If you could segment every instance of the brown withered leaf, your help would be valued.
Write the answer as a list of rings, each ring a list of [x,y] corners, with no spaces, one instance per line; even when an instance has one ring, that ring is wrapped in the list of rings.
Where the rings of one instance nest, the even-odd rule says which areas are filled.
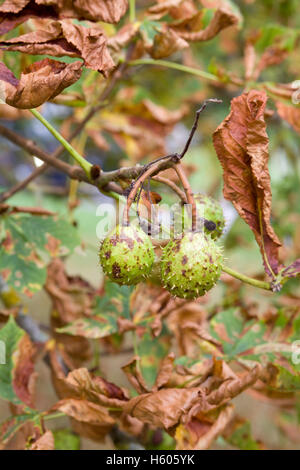
[[[167,384],[172,374],[174,366],[175,354],[173,353],[169,353],[162,361],[156,379],[153,389],[153,390],[157,390],[161,388]]]
[[[55,448],[54,438],[53,433],[49,430],[48,430],[38,439],[30,446],[29,450],[54,450]]]
[[[292,277],[296,277],[300,275],[300,259],[297,259],[297,260],[283,270],[282,275],[290,278]]]
[[[95,425],[113,425],[115,421],[109,414],[105,408],[101,406],[86,400],[80,399],[69,398],[61,400],[57,403],[51,408],[51,412],[54,411],[60,411],[73,418],[78,421]]]
[[[83,368],[75,369],[67,375],[66,374],[59,360],[59,357],[56,351],[51,351],[50,355],[52,375],[52,378],[55,389],[59,398],[83,398],[96,404],[104,406],[121,408],[124,402],[128,401],[128,391],[112,383],[101,377],[92,375],[87,369]]]
[[[180,424],[176,429],[175,435],[176,445],[176,449],[181,450],[202,450],[209,449],[218,436],[223,433],[230,422],[233,416],[234,409],[233,405],[226,405],[218,411],[217,416],[213,416],[213,418],[207,417],[201,419],[201,417],[193,418],[188,424]]]
[[[109,110],[103,110],[101,116],[97,115],[89,125],[94,127],[98,126],[99,131],[105,131],[109,133],[121,148],[125,149],[132,161],[138,161],[145,157],[151,158],[161,154],[165,154],[165,137],[170,133],[174,126],[188,112],[188,107],[184,105],[178,109],[170,110],[153,102],[149,99],[135,100],[137,91],[135,87],[130,87],[121,89]]]
[[[138,24],[134,24],[130,23],[125,25],[121,28],[118,30],[116,34],[108,38],[107,42],[108,48],[115,52],[119,51],[128,44],[138,31]]]
[[[300,107],[295,106],[288,104],[285,103],[281,101],[276,101],[277,112],[281,118],[289,123],[293,128],[296,132],[300,134]]]
[[[274,65],[278,65],[286,59],[288,55],[288,51],[278,46],[271,46],[266,48],[256,66],[252,78],[253,80],[257,80],[263,70],[269,67]]]
[[[54,21],[50,22],[47,20],[41,22],[43,28],[39,30],[22,35],[12,39],[0,42],[0,47],[8,51],[19,51],[23,53],[34,54],[45,54],[58,57],[66,56],[83,59],[85,66],[92,69],[100,72],[106,75],[114,67],[114,63],[109,53],[107,46],[107,40],[101,28],[94,26],[89,28],[78,24],[73,24],[71,20]]]
[[[102,21],[109,23],[117,23],[126,12],[128,7],[128,0],[77,0],[73,1],[57,0],[5,0],[0,7],[0,34],[4,34],[17,26],[31,18],[51,18],[55,19],[76,18],[81,20]]]
[[[251,91],[233,99],[231,103],[231,111],[214,133],[213,138],[214,147],[223,168],[224,190],[224,197],[232,202],[240,215],[252,229],[262,254],[265,271],[271,277],[275,279],[279,269],[278,251],[281,244],[270,223],[271,211],[271,192],[270,177],[268,169],[268,138],[264,116],[267,97],[265,92],[255,90]]]
[[[85,18],[90,20],[107,22],[108,23],[117,23],[123,17],[127,10],[128,6],[128,0],[75,0],[72,6],[77,14],[81,18]],[[61,5],[65,4],[65,1],[61,1]]]
[[[128,363],[121,367],[123,371],[126,375],[128,380],[135,389],[137,392],[141,394],[149,391],[149,389],[141,373],[139,363],[140,359],[138,356],[134,356]]]
[[[51,412],[58,410],[64,413],[71,418],[71,421],[73,430],[82,436],[87,437],[98,442],[102,442],[115,423],[115,419],[111,417],[106,408],[86,400],[80,399],[67,398],[58,402],[51,410]]]
[[[91,313],[93,298],[97,291],[88,283],[78,276],[68,276],[65,270],[63,262],[59,258],[55,258],[48,266],[48,273],[45,288],[52,301],[51,328],[52,326],[53,335],[56,340],[58,345],[61,345],[61,353],[65,361],[70,368],[79,367],[82,363],[90,358],[91,352],[88,340],[82,337],[76,336],[72,336],[65,334],[57,333],[56,329],[62,327],[71,322],[80,318],[85,314]]]
[[[199,389],[197,388],[184,389],[174,388],[162,389],[152,393],[145,393],[135,397],[125,404],[124,408],[124,412],[127,413],[143,422],[150,424],[157,427],[168,429],[179,423],[182,417],[189,409],[193,404],[199,400]]]
[[[165,58],[171,55],[176,52],[189,47],[189,44],[181,37],[176,32],[166,25],[163,25],[162,30],[154,36],[153,44],[149,47],[145,46],[146,51],[155,59]]]
[[[52,99],[63,91],[67,87],[74,83],[80,78],[82,69],[82,63],[78,61],[68,64],[46,58],[41,61],[36,62],[22,72],[20,80],[16,79],[10,70],[2,63],[0,63],[0,86],[4,97],[7,104],[16,108],[25,109],[35,108],[47,101]]]
[[[202,10],[191,17],[170,25],[178,34],[179,36],[187,41],[193,42],[198,41],[207,41],[215,37],[221,31],[231,26],[239,24],[239,19],[233,11],[226,7],[223,7],[216,10],[210,23],[202,30],[202,22],[203,14]]]
[[[188,388],[164,388],[157,391],[142,394],[133,398],[124,404],[123,411],[145,423],[162,428],[169,429],[181,423],[185,424],[189,422],[200,413],[205,415],[226,404],[233,398],[241,393],[255,383],[261,374],[261,366],[256,366],[250,372],[246,373],[239,377],[229,377],[221,382],[217,388],[212,390],[203,383],[201,386]],[[215,382],[214,387],[217,387]]]
[[[192,0],[157,0],[157,4],[153,5],[154,6],[149,7],[148,12],[149,16],[153,19],[159,19],[167,14],[176,19],[182,19],[188,17],[190,17],[197,12],[197,8]]]

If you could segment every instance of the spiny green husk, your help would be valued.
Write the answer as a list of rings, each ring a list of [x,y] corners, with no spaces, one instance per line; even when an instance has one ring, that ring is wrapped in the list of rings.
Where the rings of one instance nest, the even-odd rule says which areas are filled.
[[[219,238],[222,234],[225,225],[225,221],[223,213],[222,208],[218,201],[206,195],[200,194],[195,194],[194,197],[197,209],[197,216],[202,217],[210,221],[215,222],[216,226],[215,230],[209,231],[205,226],[203,231],[211,237],[211,238],[215,239]]]
[[[101,246],[99,254],[101,264],[104,272],[111,280],[120,284],[133,285],[143,281],[148,276],[151,271],[154,260],[154,250],[150,238],[139,227],[127,226],[122,226],[118,225],[105,239]]]
[[[163,251],[161,260],[162,280],[165,288],[175,296],[182,298],[193,299],[202,296],[213,287],[220,276],[222,268],[223,260],[222,250],[212,238],[200,232],[188,232],[180,238],[170,241]]]
[[[215,240],[221,236],[223,232],[225,224],[225,221],[222,208],[219,202],[208,196],[199,193],[194,195],[194,199],[196,204],[197,220],[196,231],[202,231]],[[175,206],[174,216],[175,224],[174,231],[176,236],[190,229],[192,225],[191,208],[187,210],[186,206],[179,206]],[[213,222],[214,229],[211,229],[209,222]]]

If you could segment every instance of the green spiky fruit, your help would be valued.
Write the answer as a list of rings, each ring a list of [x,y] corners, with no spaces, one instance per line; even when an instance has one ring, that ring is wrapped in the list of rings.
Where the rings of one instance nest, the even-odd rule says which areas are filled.
[[[175,296],[182,298],[193,299],[202,296],[213,287],[220,276],[223,262],[222,250],[214,241],[211,237],[207,236],[201,232],[188,232],[181,238],[170,241],[163,251],[161,264],[162,274],[162,280],[165,288]]]
[[[204,225],[204,229],[205,233],[211,236],[211,238],[215,239],[219,238],[222,234],[225,225],[225,221],[222,208],[219,202],[208,196],[201,194],[195,194],[194,199],[196,204],[198,217],[202,217],[209,221],[211,221],[215,224],[215,228],[211,231],[209,226]]]
[[[148,276],[151,271],[154,260],[154,250],[150,238],[145,234],[143,230],[138,227],[128,226],[122,226],[118,225],[105,239],[101,246],[99,254],[101,264],[104,272],[111,280],[120,284],[133,285],[143,281]]]

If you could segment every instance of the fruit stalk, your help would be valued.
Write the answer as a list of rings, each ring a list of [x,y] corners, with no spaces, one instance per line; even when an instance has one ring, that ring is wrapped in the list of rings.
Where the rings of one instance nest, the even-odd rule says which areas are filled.
[[[256,287],[266,290],[272,291],[272,287],[271,287],[270,283],[264,281],[260,281],[249,277],[234,270],[228,267],[223,265],[222,270],[233,277],[243,282],[253,286]]]
[[[192,208],[192,231],[194,232],[196,229],[197,220],[197,216],[196,203],[195,203],[192,190],[188,180],[181,164],[177,163],[174,168],[183,186],[186,196],[188,204],[190,204]]]

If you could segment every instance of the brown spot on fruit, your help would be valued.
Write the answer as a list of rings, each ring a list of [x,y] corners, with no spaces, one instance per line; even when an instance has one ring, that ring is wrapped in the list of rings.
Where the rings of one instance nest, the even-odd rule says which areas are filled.
[[[113,277],[117,279],[120,278],[121,274],[121,269],[119,265],[115,262],[112,266],[112,271]]]
[[[106,252],[105,253],[105,258],[108,259],[109,259],[111,255],[111,251],[110,250]]]
[[[182,262],[181,260],[182,265],[183,265],[187,264],[188,260],[188,258],[185,254],[182,258]]]

